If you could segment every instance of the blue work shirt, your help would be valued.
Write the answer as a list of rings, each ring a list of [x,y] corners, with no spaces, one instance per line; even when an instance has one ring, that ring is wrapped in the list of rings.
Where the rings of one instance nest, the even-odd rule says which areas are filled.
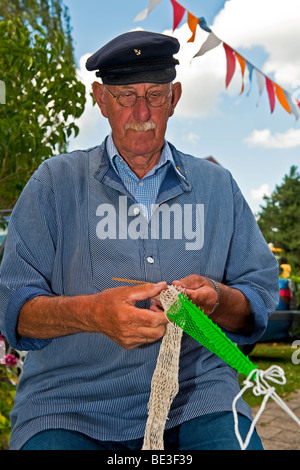
[[[107,152],[110,160],[115,170],[121,179],[125,187],[138,204],[140,209],[147,220],[149,221],[153,212],[160,186],[168,170],[168,164],[169,162],[177,173],[178,170],[175,166],[170,147],[166,141],[164,144],[159,162],[141,179],[134,173],[123,158],[119,155],[118,151],[113,142],[112,134],[110,134],[107,139],[106,144]]]
[[[161,341],[127,351],[103,334],[80,333],[47,340],[20,337],[17,332],[18,314],[25,302],[39,295],[60,296],[88,295],[120,285],[113,277],[128,278],[152,282],[165,281],[169,283],[193,273],[206,276],[241,290],[249,301],[255,320],[253,333],[248,336],[226,332],[233,341],[242,344],[255,342],[264,332],[269,315],[278,304],[278,265],[265,241],[249,208],[229,171],[215,164],[181,153],[170,145],[175,166],[169,161],[155,201],[156,205],[148,224],[111,163],[104,143],[94,148],[54,157],[45,161],[29,180],[13,211],[0,273],[0,330],[13,348],[28,350],[11,417],[12,430],[11,449],[18,449],[34,434],[44,429],[61,428],[76,430],[99,440],[122,440],[139,438],[144,435],[152,377]],[[239,391],[236,372],[224,362],[184,333],[182,341],[179,372],[179,392],[173,401],[166,426],[170,428],[195,417],[209,413],[231,410],[233,399]],[[250,407],[240,399],[237,410],[251,418]],[[163,207],[162,218],[154,217]],[[155,222],[153,231],[150,225],[154,218]]]

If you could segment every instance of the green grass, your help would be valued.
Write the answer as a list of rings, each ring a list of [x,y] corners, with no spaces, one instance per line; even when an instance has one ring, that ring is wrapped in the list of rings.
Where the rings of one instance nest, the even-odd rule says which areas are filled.
[[[285,400],[288,400],[293,392],[300,390],[300,364],[294,364],[292,361],[292,356],[300,359],[300,345],[296,348],[292,348],[290,343],[258,343],[252,352],[249,356],[250,360],[261,370],[265,370],[274,365],[278,365],[284,370],[286,379],[286,385],[279,385],[275,384],[276,393]],[[255,397],[250,388],[243,396],[245,400],[251,407],[261,405],[262,397]],[[246,378],[240,374],[239,380],[242,387],[242,381]],[[297,352],[299,349],[299,355]]]

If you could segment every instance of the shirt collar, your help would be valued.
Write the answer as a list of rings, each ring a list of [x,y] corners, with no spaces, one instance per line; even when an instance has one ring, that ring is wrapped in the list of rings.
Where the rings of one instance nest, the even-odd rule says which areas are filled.
[[[173,167],[177,174],[183,177],[179,170],[176,166],[174,161],[171,149],[167,141],[165,140],[160,160],[154,168],[152,168],[146,176],[149,176],[155,173],[156,169],[157,170],[165,164],[169,162]],[[109,159],[113,167],[117,174],[119,174],[119,172],[115,161],[116,157],[123,158],[119,154],[113,140],[112,133],[110,133],[107,139],[106,143],[106,147]]]

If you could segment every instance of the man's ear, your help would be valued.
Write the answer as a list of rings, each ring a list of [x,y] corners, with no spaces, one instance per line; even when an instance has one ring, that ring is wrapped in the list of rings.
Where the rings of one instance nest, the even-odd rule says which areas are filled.
[[[103,116],[107,118],[108,117],[107,115],[105,102],[104,97],[104,85],[98,82],[94,82],[92,85],[93,94],[94,98],[98,105],[100,109]]]
[[[169,117],[171,117],[174,113],[175,108],[177,104],[180,99],[182,92],[182,87],[180,82],[175,82],[177,83],[173,84],[172,92],[172,96],[170,112]]]

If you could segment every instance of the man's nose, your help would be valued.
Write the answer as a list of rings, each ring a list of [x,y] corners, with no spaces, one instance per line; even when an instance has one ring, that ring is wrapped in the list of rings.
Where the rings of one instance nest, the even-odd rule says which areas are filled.
[[[146,99],[146,96],[142,95],[141,96],[137,96],[137,100],[135,105],[134,106],[134,117],[142,121],[148,121],[151,113],[149,104],[148,103]]]

